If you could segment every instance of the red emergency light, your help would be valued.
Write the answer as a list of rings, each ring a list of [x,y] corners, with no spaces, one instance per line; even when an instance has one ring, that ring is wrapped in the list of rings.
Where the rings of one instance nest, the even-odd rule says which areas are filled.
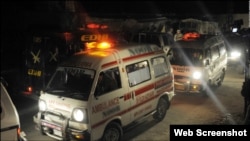
[[[107,25],[103,25],[92,23],[88,24],[87,23],[87,28],[92,29],[106,29],[109,27]]]
[[[196,32],[189,32],[184,34],[182,39],[185,40],[193,40],[199,38],[200,38],[200,34]]]
[[[25,90],[25,91],[22,92],[22,94],[27,95],[31,95],[33,93],[33,89],[32,86],[27,86]]]
[[[92,24],[87,24],[87,28],[92,29],[97,29],[101,26],[98,24],[90,23]]]

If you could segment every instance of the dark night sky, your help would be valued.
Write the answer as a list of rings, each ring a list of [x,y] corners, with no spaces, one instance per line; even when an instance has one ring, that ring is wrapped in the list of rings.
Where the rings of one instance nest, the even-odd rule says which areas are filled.
[[[151,15],[157,14],[168,17],[169,15],[172,16],[180,15],[185,16],[195,14],[203,15],[214,14],[249,13],[249,0],[234,0],[201,1],[188,1],[181,0],[170,1],[166,0],[152,1],[123,1],[119,0],[113,1],[105,1],[97,0],[99,1],[89,0],[87,1],[81,0],[82,5],[80,5],[82,11],[84,11],[89,15],[104,17],[115,17],[119,18],[130,17],[134,16],[142,18],[147,18],[147,15]],[[48,6],[47,0],[30,1],[26,0],[20,0],[16,1],[10,0],[2,0],[1,3],[1,58],[1,68],[3,63],[13,66],[16,59],[9,60],[9,53],[12,54],[13,52],[13,47],[15,47],[15,53],[20,56],[23,46],[25,46],[24,40],[19,40],[23,38],[22,34],[17,31],[25,28],[21,26],[26,26],[27,19],[23,19],[23,13],[26,15],[32,15],[39,11],[40,13],[44,12],[48,12],[44,7]],[[63,0],[58,1],[50,0],[51,2],[55,3],[59,2],[59,4],[63,5]],[[34,20],[28,18],[28,23],[32,23]],[[50,20],[41,20],[47,24]],[[7,58],[3,58],[4,55]],[[8,62],[4,61],[8,59]],[[55,7],[60,7],[60,5]]]
[[[173,13],[180,14],[213,14],[236,13],[249,13],[249,3],[247,0],[239,1],[234,1],[230,0],[226,1],[225,0],[221,1],[184,1],[185,0],[181,1],[176,0],[174,1],[134,1],[130,2],[124,1],[118,1],[114,2],[106,1],[100,1],[83,2],[84,9],[91,13],[98,14],[100,10],[103,14],[107,13],[116,14],[122,13],[126,14],[133,13],[141,14],[150,13],[154,13],[169,14]]]
[[[141,1],[135,0],[131,1],[127,0],[127,1],[122,0],[116,1],[110,0],[106,1],[96,0],[79,0],[80,3],[82,3],[82,10],[86,11],[91,15],[102,16],[117,15],[117,16],[121,15],[138,14],[148,14],[146,13],[153,14],[151,13],[160,14],[170,14],[174,13],[179,15],[192,14],[214,14],[235,13],[249,13],[249,1],[247,0],[206,0],[199,1],[197,0],[171,0],[173,1],[165,0],[145,1],[139,0]],[[2,13],[4,13],[3,9],[6,10],[16,9],[21,10],[35,10],[38,6],[33,3],[39,3],[40,9],[42,6],[42,1],[48,1],[55,2],[55,0],[30,1],[23,0],[25,1],[1,1]],[[62,3],[63,1],[59,1]]]

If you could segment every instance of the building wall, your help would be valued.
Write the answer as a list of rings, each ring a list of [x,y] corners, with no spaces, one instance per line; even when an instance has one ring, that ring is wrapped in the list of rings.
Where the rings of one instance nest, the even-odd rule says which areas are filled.
[[[218,22],[219,26],[220,27],[222,31],[229,31],[231,27],[234,23],[236,21],[242,21],[241,29],[242,28],[249,28],[250,26],[250,17],[249,19],[250,15],[248,13],[245,13],[241,14],[223,14],[216,16],[215,15],[215,20]]]
[[[249,28],[250,26],[250,20],[249,22],[250,18],[249,20],[250,15],[248,14],[233,14],[233,18],[234,20],[238,20],[242,19],[243,21],[243,25],[240,27],[245,28]]]

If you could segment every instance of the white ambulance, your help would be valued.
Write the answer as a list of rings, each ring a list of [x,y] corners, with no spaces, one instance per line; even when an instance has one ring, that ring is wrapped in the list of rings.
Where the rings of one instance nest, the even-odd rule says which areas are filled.
[[[59,66],[45,89],[40,93],[39,102],[39,112],[33,118],[41,133],[58,140],[91,140],[114,141],[118,141],[122,139],[123,132],[124,128],[129,126],[146,116],[152,115],[158,121],[163,120],[174,95],[174,81],[173,72],[169,61],[164,51],[155,45],[147,44],[136,44],[132,43],[116,44],[110,44],[106,42],[98,43],[95,42],[91,43],[87,43],[87,49],[76,54]],[[99,80],[99,74],[104,81]],[[98,80],[103,82],[99,84]]]

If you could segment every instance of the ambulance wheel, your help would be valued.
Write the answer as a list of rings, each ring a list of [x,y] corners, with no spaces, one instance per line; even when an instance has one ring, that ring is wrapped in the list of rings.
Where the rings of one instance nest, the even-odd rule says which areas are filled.
[[[161,98],[160,98],[157,105],[156,111],[153,115],[153,118],[157,121],[162,121],[164,118],[167,112],[169,105],[167,101],[165,100],[167,99]]]
[[[44,131],[42,125],[40,128],[40,134],[42,135],[46,135]]]
[[[109,123],[105,130],[102,138],[101,141],[120,141],[123,135],[123,132],[121,127],[118,123],[114,122],[110,122],[112,123]]]
[[[224,81],[225,76],[225,72],[224,70],[221,74],[220,78],[218,79],[220,79],[218,83],[217,82],[217,87],[221,86],[223,81]]]

